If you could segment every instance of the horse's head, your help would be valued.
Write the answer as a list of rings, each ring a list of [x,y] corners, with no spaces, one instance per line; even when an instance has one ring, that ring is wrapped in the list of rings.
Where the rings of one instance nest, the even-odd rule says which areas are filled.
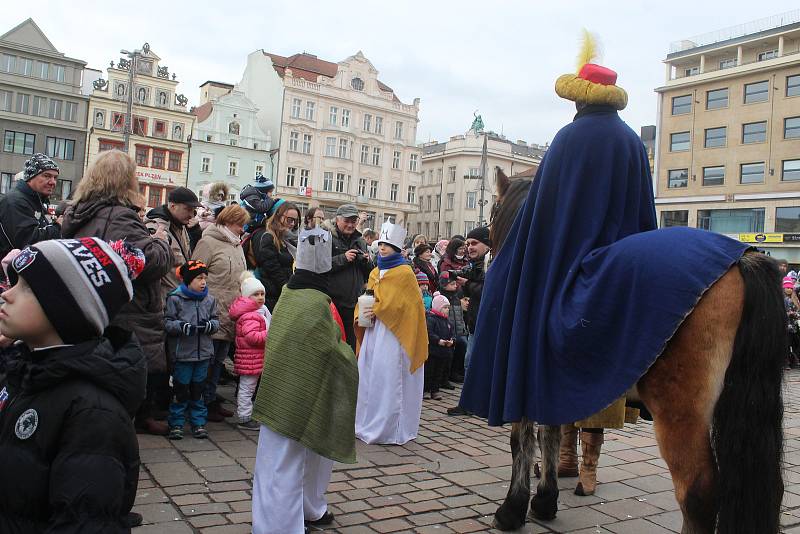
[[[492,244],[492,253],[496,254],[502,246],[513,222],[526,197],[533,179],[528,177],[511,179],[498,167],[496,173],[497,197],[491,209],[490,236]]]

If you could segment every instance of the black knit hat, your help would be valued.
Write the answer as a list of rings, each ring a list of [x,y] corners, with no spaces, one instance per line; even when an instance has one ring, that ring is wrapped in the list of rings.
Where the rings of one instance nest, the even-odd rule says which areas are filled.
[[[25,162],[25,168],[23,172],[24,181],[29,181],[40,174],[48,170],[53,170],[57,172],[59,171],[58,165],[48,156],[42,153],[37,153]]]
[[[49,321],[64,342],[70,344],[82,342],[101,335],[117,313],[133,296],[133,287],[131,282],[144,268],[144,256],[141,250],[132,248],[121,241],[110,243],[91,237],[76,239],[54,240],[40,242],[24,249],[12,260],[8,273],[10,282],[16,284],[19,277],[24,278],[36,297]]]
[[[176,269],[176,273],[187,288],[196,277],[202,274],[208,274],[208,268],[204,263],[196,260],[191,260]]]
[[[490,231],[488,227],[484,226],[479,226],[470,231],[467,236],[467,239],[474,239],[490,247],[492,246],[490,235]]]

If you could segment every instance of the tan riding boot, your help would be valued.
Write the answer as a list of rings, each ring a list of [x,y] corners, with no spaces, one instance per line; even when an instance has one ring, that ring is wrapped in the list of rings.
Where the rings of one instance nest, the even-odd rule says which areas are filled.
[[[561,439],[559,452],[558,477],[578,477],[578,472],[577,445],[578,429],[572,424],[563,424],[561,427]]]
[[[580,431],[583,456],[579,476],[579,481],[574,492],[576,495],[583,496],[594,495],[597,483],[596,475],[603,437],[603,433],[592,433]]]

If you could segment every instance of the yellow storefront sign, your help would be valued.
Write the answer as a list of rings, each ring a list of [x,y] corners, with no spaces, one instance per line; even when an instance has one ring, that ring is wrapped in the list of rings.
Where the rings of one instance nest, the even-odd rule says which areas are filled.
[[[739,241],[745,243],[783,243],[784,241],[782,233],[747,233],[745,234],[739,234]]]

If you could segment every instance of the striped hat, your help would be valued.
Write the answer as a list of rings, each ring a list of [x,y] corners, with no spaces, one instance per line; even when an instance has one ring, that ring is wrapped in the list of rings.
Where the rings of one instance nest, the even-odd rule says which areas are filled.
[[[18,278],[22,276],[31,288],[48,319],[64,342],[70,344],[82,342],[101,335],[116,314],[133,296],[132,280],[144,269],[144,256],[141,250],[130,247],[121,241],[108,243],[96,238],[86,238],[43,241],[23,249],[11,263],[9,277],[11,284],[16,284]]]
[[[428,284],[429,282],[429,278],[424,272],[420,271],[416,273],[416,277],[418,284]]]

